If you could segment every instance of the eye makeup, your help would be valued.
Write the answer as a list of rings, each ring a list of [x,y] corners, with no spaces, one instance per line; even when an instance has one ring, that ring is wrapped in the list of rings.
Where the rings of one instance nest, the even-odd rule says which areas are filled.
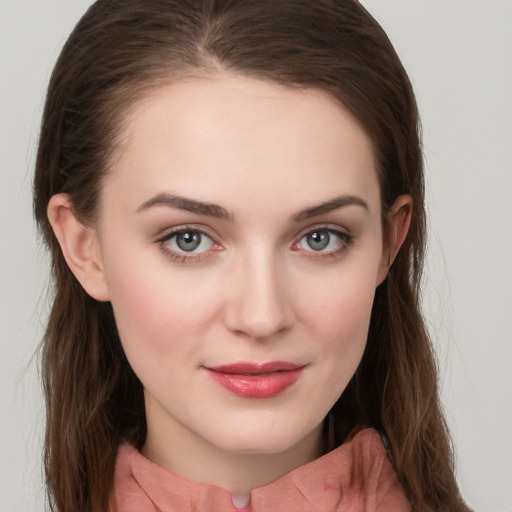
[[[354,236],[347,231],[328,225],[322,225],[309,228],[300,235],[298,240],[291,245],[294,252],[299,252],[308,258],[324,260],[335,260],[348,250],[350,246],[354,243]]]
[[[212,256],[214,252],[224,251],[224,247],[207,231],[195,226],[186,225],[173,227],[162,236],[155,240],[161,251],[174,263],[193,263],[201,261]],[[331,225],[319,225],[303,230],[290,247],[293,252],[308,258],[316,260],[336,260],[354,243],[354,236],[347,231]]]
[[[190,226],[179,226],[170,230],[163,236],[157,239],[156,242],[162,252],[174,262],[179,263],[194,263],[210,256],[213,251],[222,251],[223,247],[214,240],[205,230]]]

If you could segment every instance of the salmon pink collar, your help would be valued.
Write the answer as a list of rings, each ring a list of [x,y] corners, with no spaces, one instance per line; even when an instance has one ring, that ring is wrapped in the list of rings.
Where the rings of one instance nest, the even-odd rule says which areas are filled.
[[[253,490],[249,504],[241,510],[232,505],[230,495],[226,490],[216,486],[196,483],[173,474],[149,461],[127,442],[121,446],[118,455],[115,472],[114,493],[111,512],[257,512],[398,512],[410,512],[410,505],[392,467],[378,433],[372,429],[365,429],[352,434],[340,447],[312,462],[296,469],[271,484]]]

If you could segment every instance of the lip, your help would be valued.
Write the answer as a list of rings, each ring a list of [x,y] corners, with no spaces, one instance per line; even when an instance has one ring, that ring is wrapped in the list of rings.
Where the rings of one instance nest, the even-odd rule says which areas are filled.
[[[231,364],[205,368],[212,379],[228,390],[239,396],[247,398],[270,398],[278,395],[296,382],[300,377],[305,365],[281,361],[272,361],[274,362],[261,363],[239,362]]]

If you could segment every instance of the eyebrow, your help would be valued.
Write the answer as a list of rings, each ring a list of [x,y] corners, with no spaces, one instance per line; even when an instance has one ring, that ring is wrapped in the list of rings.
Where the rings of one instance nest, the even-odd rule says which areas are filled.
[[[334,198],[319,205],[302,210],[291,217],[294,222],[299,222],[318,216],[326,214],[338,209],[349,206],[359,206],[367,210],[369,210],[367,203],[361,197],[350,195],[345,195]]]
[[[155,206],[168,206],[198,214],[225,220],[234,220],[234,215],[222,207],[217,205],[194,200],[181,196],[166,193],[162,193],[155,196],[142,204],[136,211],[144,211]]]
[[[181,196],[165,193],[160,193],[142,204],[136,211],[144,211],[156,206],[163,206],[172,207],[198,214],[230,221],[234,221],[234,214],[216,204],[206,203]],[[368,205],[363,199],[357,196],[347,195],[337,197],[315,206],[304,209],[293,215],[290,219],[294,222],[300,222],[318,216],[326,214],[338,209],[349,206],[360,206],[368,211]]]

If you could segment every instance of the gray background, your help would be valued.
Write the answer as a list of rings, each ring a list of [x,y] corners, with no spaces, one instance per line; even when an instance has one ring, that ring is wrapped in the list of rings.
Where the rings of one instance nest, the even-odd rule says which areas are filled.
[[[438,350],[443,398],[458,454],[458,478],[469,505],[482,512],[512,512],[512,234],[512,0],[367,0],[363,2],[387,30],[415,84],[424,126],[430,220],[430,243],[425,290],[425,310]],[[40,460],[43,413],[34,355],[45,318],[45,286],[47,282],[47,262],[34,231],[30,203],[31,178],[38,127],[45,87],[53,64],[64,39],[90,2],[86,0],[0,0],[0,168],[0,333],[0,512],[43,511],[44,505]]]

